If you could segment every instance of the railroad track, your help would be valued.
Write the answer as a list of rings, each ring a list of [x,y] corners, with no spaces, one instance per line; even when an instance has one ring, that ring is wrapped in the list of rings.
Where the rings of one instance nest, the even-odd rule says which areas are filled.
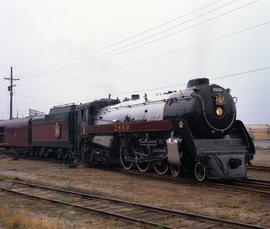
[[[253,166],[248,166],[247,169],[249,170],[253,170],[266,172],[270,172],[270,167],[266,166],[259,166],[251,165]]]
[[[212,187],[219,187],[223,188],[243,191],[253,193],[255,193],[268,196],[270,195],[270,181],[265,180],[249,179],[242,180],[228,181],[205,181],[201,183],[195,180],[191,177],[180,177],[176,178],[168,175],[159,175],[155,173],[150,172],[146,173],[142,173],[136,170],[131,170],[127,171],[123,170],[111,170],[114,172],[119,172],[130,175],[135,176],[140,176],[144,178],[148,178],[172,182],[180,185],[183,184],[188,184],[197,185],[199,189],[201,185],[208,185]]]
[[[15,152],[11,150],[7,150],[2,148],[0,148],[0,154],[7,154],[12,157],[15,158],[19,157],[27,160],[35,160],[46,161],[58,163],[63,163],[67,165],[68,166],[73,166],[69,164],[70,162],[63,160],[60,159],[44,158],[41,159],[41,158],[37,156],[21,155],[17,156]],[[247,166],[247,170],[254,170],[259,171],[270,172],[270,167],[268,166],[262,166],[250,165],[252,166]]]
[[[66,190],[29,183],[16,180],[4,179],[0,179],[0,189],[4,191],[28,197],[51,202],[58,204],[71,206],[75,208],[86,210],[108,216],[111,216],[124,221],[142,224],[149,227],[169,229],[176,228],[220,228],[221,225],[224,228],[242,228],[265,229],[266,227],[254,225],[233,221],[220,219],[213,217],[207,216],[176,210],[169,209],[155,206],[106,197],[84,193]]]
[[[46,158],[40,158],[39,156],[21,155],[17,155],[16,152],[12,151],[13,150],[8,150],[0,148],[0,156],[1,154],[3,158],[4,157],[7,155],[13,159],[14,160],[23,159],[27,160],[31,160],[36,161],[34,160],[40,161],[44,161],[51,162],[59,164],[64,164],[68,167],[73,167],[69,161],[60,159]]]
[[[248,182],[261,183],[266,184],[270,184],[270,180],[266,180],[252,179],[249,178],[244,181]]]
[[[241,187],[255,188],[255,189],[263,194],[267,194],[270,195],[270,181],[254,179],[247,179],[243,180],[239,180],[232,182],[238,185],[241,185]]]
[[[248,192],[260,194],[265,195],[270,195],[270,187],[269,185],[270,181],[260,180],[249,179],[245,180],[239,180],[231,182],[221,181],[207,181],[203,183],[212,186],[221,187],[223,188],[240,190]],[[113,168],[109,170],[113,172],[118,172],[134,176],[137,176],[145,178],[150,178],[160,180],[168,181],[180,184],[191,184],[191,183],[195,185],[197,184],[199,189],[199,187],[200,183],[194,180],[190,177],[181,177],[177,178],[167,175],[160,175],[152,172],[142,173],[136,170],[129,170],[127,171],[123,169],[119,168]],[[269,171],[266,169],[270,169],[270,167],[262,166],[253,166],[248,168],[264,171]],[[60,160],[56,160],[48,159],[49,162],[63,163],[64,162]],[[38,160],[40,159],[34,157],[32,158],[27,157],[23,157],[24,159],[29,160]]]
[[[245,191],[250,192],[256,193],[268,196],[270,195],[270,181],[253,179],[244,179],[240,180],[236,180],[229,182],[216,182],[214,183],[215,185],[223,187],[228,188],[236,189]]]

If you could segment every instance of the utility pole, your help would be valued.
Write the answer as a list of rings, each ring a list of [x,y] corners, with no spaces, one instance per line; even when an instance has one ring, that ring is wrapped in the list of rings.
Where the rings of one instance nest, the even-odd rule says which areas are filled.
[[[11,69],[10,78],[3,78],[6,80],[10,80],[10,86],[8,86],[8,91],[10,91],[10,120],[11,120],[13,116],[12,117],[13,103],[13,87],[17,86],[15,85],[13,85],[13,81],[20,80],[18,79],[13,79],[13,69],[11,66]]]

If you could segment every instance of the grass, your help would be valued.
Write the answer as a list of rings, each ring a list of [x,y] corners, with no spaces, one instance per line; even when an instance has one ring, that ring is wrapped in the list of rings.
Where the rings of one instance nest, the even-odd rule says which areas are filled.
[[[220,208],[223,208],[224,207],[224,203],[222,202],[217,202],[217,206]]]
[[[161,225],[156,228],[158,229],[164,229],[164,226],[161,226]]]
[[[66,207],[66,210],[69,211],[73,210],[73,206],[71,205],[70,205]]]
[[[70,196],[63,196],[60,200],[63,202],[70,203],[72,201],[72,197]]]
[[[75,191],[75,192],[79,190],[70,184],[67,185],[66,184],[63,188],[63,189],[71,191]]]
[[[218,215],[219,218],[224,219],[224,220],[229,219],[229,214],[225,213],[222,213]]]
[[[19,210],[8,208],[10,207],[2,207],[0,210],[0,223],[4,228],[9,229],[37,229],[35,228],[44,229],[64,229],[65,227],[63,223],[57,222],[45,217],[35,217],[27,215],[26,211],[22,208],[18,209]]]
[[[92,224],[93,222],[93,220],[89,219],[84,222],[87,224]]]
[[[218,222],[217,225],[217,227],[223,227],[224,225],[224,223],[222,222]]]
[[[109,226],[115,227],[117,225],[118,221],[117,219],[113,220],[109,220],[107,223],[108,227]]]
[[[162,222],[157,228],[158,229],[165,229],[163,228],[170,225],[166,222]],[[180,222],[180,221],[179,220],[179,222]]]

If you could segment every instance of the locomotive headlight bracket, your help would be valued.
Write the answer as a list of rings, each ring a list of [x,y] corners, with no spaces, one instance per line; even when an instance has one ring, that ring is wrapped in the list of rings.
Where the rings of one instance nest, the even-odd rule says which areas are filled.
[[[216,108],[216,115],[219,117],[223,116],[224,112],[224,111],[223,107],[219,106],[217,107]]]

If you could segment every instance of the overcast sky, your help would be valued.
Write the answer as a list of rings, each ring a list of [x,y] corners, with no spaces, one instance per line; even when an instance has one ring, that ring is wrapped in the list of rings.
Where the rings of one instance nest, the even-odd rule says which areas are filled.
[[[270,0],[135,0],[30,0],[0,0],[0,119],[7,119],[9,115],[9,95],[7,88],[9,82],[2,78],[10,76],[10,65],[14,70],[14,78],[21,79],[15,82],[16,86],[14,96],[14,117],[27,115],[30,108],[46,112],[54,105],[69,103],[87,102],[97,98],[107,97],[110,92],[113,98],[129,96],[133,92],[152,95],[170,90],[183,89],[189,79],[199,77],[218,78],[224,76],[227,77],[210,81],[226,88],[232,88],[232,95],[237,97],[238,118],[247,123],[270,123],[270,61]]]

